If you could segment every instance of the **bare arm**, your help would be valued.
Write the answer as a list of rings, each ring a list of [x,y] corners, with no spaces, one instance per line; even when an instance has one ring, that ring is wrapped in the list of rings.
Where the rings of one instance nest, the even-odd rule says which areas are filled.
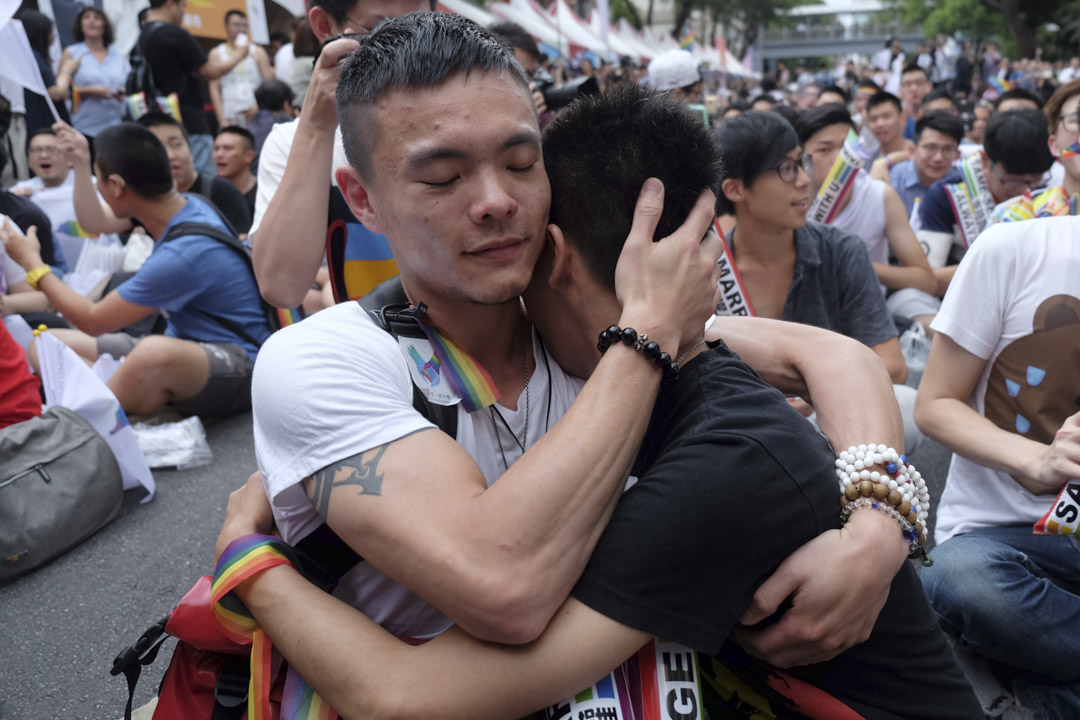
[[[419,594],[477,637],[504,642],[527,642],[537,637],[566,597],[583,569],[614,508],[646,430],[660,379],[657,367],[622,343],[608,350],[568,412],[489,489],[473,459],[450,437],[440,432],[420,432],[336,463],[303,482],[314,506],[334,531],[373,565]],[[615,277],[624,307],[619,326],[636,328],[666,348],[695,343],[713,299],[719,240],[714,234],[700,241],[712,218],[712,194],[703,193],[683,228],[660,244],[650,241],[659,213],[654,200],[643,195]],[[685,318],[679,328],[671,318]]]
[[[7,289],[9,294],[0,296],[0,315],[14,315],[26,313],[47,311],[49,306],[48,298],[42,292],[32,290],[26,282],[21,282]]]
[[[948,266],[931,268],[937,284],[937,290],[934,294],[938,297],[943,297],[949,286],[958,266],[959,265],[952,265]]]
[[[250,43],[241,47],[236,48],[237,52],[230,55],[226,53],[226,57],[222,58],[220,53],[211,53],[206,63],[195,72],[202,80],[208,81],[217,79],[226,74],[247,57],[251,47]]]
[[[109,206],[100,201],[94,185],[94,180],[90,163],[89,147],[85,137],[67,123],[59,122],[52,127],[58,138],[58,143],[67,160],[72,163],[74,174],[73,202],[77,220],[84,231],[95,234],[128,232],[132,227],[131,220],[116,217]]]
[[[132,304],[121,298],[115,290],[99,303],[94,303],[66,285],[59,277],[51,273],[38,280],[38,287],[52,305],[73,325],[84,332],[95,336],[120,329],[149,315],[154,309]],[[40,247],[33,226],[25,236],[6,218],[0,236],[9,255],[25,269],[29,271],[44,264],[40,255]]]
[[[876,353],[882,361],[891,379],[894,384],[903,384],[907,378],[908,372],[899,344],[898,338],[892,338],[869,348]]]
[[[920,244],[911,228],[905,207],[897,192],[889,186],[884,189],[885,231],[890,248],[899,261],[901,266],[894,266],[887,264],[874,263],[874,268],[880,282],[890,289],[913,288],[932,294],[937,292],[938,284]]]
[[[915,421],[923,432],[954,452],[980,465],[1010,474],[1018,483],[1034,494],[1054,493],[1070,478],[1080,477],[1080,414],[1068,418],[1050,446],[1000,428],[972,408],[967,403],[985,367],[985,360],[967,351],[948,336],[938,331],[934,338],[925,373],[919,387],[915,408]]]
[[[261,291],[268,302],[279,307],[295,307],[301,304],[321,263],[324,249],[333,157],[334,135],[337,124],[335,97],[339,71],[339,58],[359,46],[355,40],[341,39],[327,46],[320,55],[304,101],[304,106],[280,182],[256,230],[253,251],[254,267]],[[260,186],[267,179],[260,168]]]
[[[261,46],[254,46],[253,49],[257,66],[259,70],[262,80],[270,80],[275,78],[274,70],[267,53]]]
[[[212,106],[218,122],[219,128],[223,128],[228,124],[225,117],[220,83],[218,79],[208,81],[208,88]]]

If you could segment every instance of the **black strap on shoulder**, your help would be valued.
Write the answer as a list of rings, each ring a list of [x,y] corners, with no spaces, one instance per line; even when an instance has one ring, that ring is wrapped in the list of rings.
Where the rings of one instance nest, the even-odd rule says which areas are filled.
[[[193,222],[181,222],[172,227],[160,242],[164,243],[183,236],[198,235],[208,236],[226,245],[243,259],[254,277],[254,272],[250,250],[237,238],[225,230],[207,223]],[[223,316],[198,308],[191,309],[225,328],[255,347],[260,348],[262,343],[258,341],[239,324]]]
[[[395,337],[422,338],[427,337],[417,323],[417,308],[410,304],[403,288],[399,275],[380,284],[357,302],[365,310],[378,326]],[[432,403],[413,382],[413,406],[418,412],[452,438],[456,438],[458,415],[457,406],[445,406]]]

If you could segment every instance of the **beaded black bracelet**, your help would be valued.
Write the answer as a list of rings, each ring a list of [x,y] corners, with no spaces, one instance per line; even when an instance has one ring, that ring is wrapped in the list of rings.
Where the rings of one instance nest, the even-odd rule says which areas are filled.
[[[602,355],[608,350],[611,345],[620,341],[641,353],[663,371],[662,385],[669,386],[677,381],[679,369],[678,361],[673,361],[669,353],[662,351],[660,347],[656,342],[648,340],[647,334],[640,335],[632,328],[620,328],[614,324],[600,333],[598,340],[598,349]]]

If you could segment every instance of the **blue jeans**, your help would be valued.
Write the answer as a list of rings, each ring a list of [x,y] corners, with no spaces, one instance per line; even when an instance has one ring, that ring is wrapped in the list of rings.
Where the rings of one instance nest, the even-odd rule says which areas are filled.
[[[193,134],[189,136],[189,142],[191,153],[193,157],[194,167],[197,172],[211,176],[216,176],[216,167],[212,159],[214,138],[210,135]]]
[[[933,550],[934,566],[923,569],[921,576],[926,593],[945,631],[959,639],[966,648],[990,660],[1023,672],[1012,688],[1024,705],[1036,711],[1037,717],[1080,717],[1080,543],[1076,536],[1035,535],[1030,525],[980,528],[953,537]]]

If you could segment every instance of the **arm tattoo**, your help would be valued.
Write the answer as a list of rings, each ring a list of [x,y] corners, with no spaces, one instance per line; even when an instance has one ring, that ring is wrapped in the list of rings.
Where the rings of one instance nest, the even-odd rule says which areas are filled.
[[[327,519],[331,494],[334,488],[348,485],[359,486],[359,495],[381,496],[383,476],[378,467],[380,461],[388,446],[384,445],[372,451],[355,455],[333,464],[315,473],[307,487],[309,498],[323,520]]]

